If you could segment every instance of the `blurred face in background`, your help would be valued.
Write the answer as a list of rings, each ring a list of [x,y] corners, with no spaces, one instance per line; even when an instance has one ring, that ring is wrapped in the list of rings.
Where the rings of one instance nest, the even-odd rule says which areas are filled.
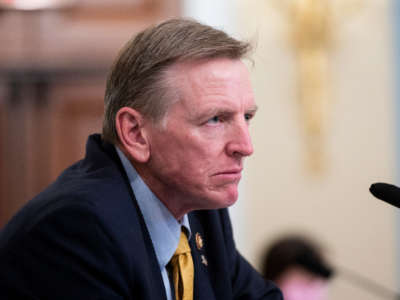
[[[305,270],[300,268],[291,268],[283,274],[276,282],[281,289],[285,300],[324,300],[328,299],[328,281],[320,277],[316,276]]]

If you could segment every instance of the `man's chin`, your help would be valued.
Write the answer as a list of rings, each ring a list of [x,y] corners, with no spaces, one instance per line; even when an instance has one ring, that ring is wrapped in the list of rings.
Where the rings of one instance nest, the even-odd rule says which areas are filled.
[[[214,208],[225,208],[231,206],[236,203],[236,202],[238,198],[238,193],[237,189],[232,189],[230,190],[224,191],[224,193],[221,193],[220,197],[217,198],[219,199],[215,199],[216,207]]]

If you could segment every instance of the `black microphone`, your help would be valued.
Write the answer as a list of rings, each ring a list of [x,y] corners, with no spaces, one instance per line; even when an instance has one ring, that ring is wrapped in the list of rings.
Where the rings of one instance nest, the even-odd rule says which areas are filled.
[[[388,203],[398,208],[400,208],[400,188],[394,185],[385,183],[375,183],[370,186],[370,191],[375,197]]]

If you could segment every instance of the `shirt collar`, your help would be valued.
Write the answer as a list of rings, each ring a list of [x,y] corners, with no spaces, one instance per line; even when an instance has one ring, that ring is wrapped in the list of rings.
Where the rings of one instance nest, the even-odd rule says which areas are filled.
[[[117,147],[115,147],[120,158],[123,166],[127,174],[130,184],[143,216],[153,244],[160,268],[164,268],[168,263],[172,257],[178,245],[181,232],[181,225],[186,228],[189,240],[191,236],[191,232],[187,214],[184,215],[182,221],[179,223],[167,208],[154,194],[142,179],[122,151]]]

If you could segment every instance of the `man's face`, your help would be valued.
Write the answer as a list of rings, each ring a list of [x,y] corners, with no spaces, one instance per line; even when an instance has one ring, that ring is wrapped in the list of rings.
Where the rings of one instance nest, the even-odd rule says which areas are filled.
[[[170,74],[180,100],[171,105],[163,122],[163,128],[147,125],[148,129],[150,145],[150,158],[148,165],[151,176],[147,179],[147,183],[156,194],[177,217],[194,209],[213,209],[231,206],[238,198],[238,185],[241,175],[244,157],[252,154],[253,150],[248,128],[250,119],[254,116],[256,108],[248,72],[246,67],[240,60],[220,59],[206,61],[181,64],[172,68]]]

